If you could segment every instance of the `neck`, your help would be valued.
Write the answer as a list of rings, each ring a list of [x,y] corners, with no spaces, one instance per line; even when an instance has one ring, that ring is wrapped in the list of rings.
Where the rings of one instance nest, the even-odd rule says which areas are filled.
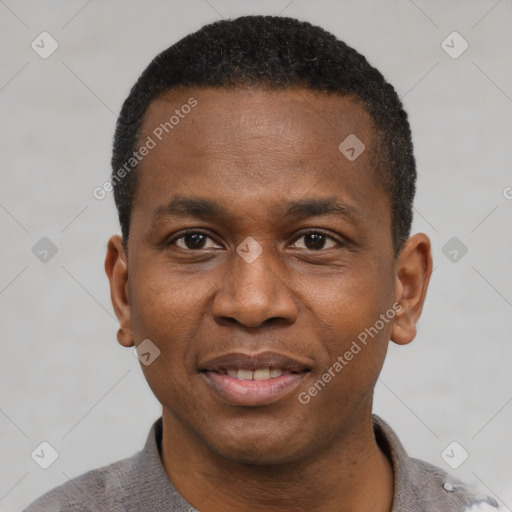
[[[297,509],[298,503],[302,510],[329,512],[357,512],[361,511],[387,512],[391,510],[393,495],[393,473],[391,464],[376,442],[372,426],[371,411],[355,418],[334,443],[306,457],[288,463],[268,465],[249,465],[230,460],[212,452],[190,430],[185,430],[175,418],[164,410],[163,416],[162,461],[167,474],[178,491],[187,501],[203,512],[229,512],[243,510],[267,512]]]

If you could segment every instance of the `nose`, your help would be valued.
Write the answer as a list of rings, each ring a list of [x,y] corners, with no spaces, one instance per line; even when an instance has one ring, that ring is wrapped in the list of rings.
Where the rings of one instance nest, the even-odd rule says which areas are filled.
[[[232,257],[233,261],[221,288],[215,296],[212,306],[212,313],[217,322],[236,322],[245,326],[253,328],[259,327],[266,322],[268,323],[281,321],[290,324],[296,321],[298,312],[297,306],[289,286],[279,274],[270,249],[266,249],[252,262],[247,261],[235,252]]]

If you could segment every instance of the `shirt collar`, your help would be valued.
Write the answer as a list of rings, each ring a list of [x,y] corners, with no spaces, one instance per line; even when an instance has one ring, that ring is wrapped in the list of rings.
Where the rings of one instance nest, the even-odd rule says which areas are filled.
[[[418,511],[424,510],[425,506],[421,490],[417,485],[423,478],[419,473],[419,468],[408,455],[400,441],[395,433],[388,424],[377,415],[372,415],[373,428],[377,443],[390,461],[392,466],[394,478],[394,491],[393,502],[391,512],[406,512],[412,510]],[[428,482],[421,482],[424,485]]]

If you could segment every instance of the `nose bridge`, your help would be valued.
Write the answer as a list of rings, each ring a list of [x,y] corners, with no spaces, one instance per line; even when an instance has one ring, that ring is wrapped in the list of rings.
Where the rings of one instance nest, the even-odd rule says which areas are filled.
[[[214,316],[230,317],[243,324],[255,327],[271,318],[284,318],[289,322],[293,321],[296,317],[297,312],[296,305],[287,284],[279,274],[272,249],[268,247],[264,248],[252,238],[248,236],[237,248],[228,272],[223,283],[222,290],[217,296],[214,302]]]
[[[259,249],[254,242],[248,241],[239,245],[237,249],[237,255],[234,259],[233,266],[233,283],[237,294],[242,295],[247,294],[257,300],[270,299],[275,292],[276,285],[275,281],[280,279],[273,269],[273,259],[270,248],[263,251],[263,248]]]

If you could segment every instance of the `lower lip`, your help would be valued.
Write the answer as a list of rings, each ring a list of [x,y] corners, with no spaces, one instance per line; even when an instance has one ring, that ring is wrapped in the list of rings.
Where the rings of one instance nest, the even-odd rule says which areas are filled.
[[[240,380],[226,375],[211,371],[207,371],[202,373],[206,378],[207,382],[219,393],[224,400],[233,405],[246,406],[262,406],[271,404],[283,398],[294,390],[302,380],[306,376],[307,372],[296,373],[283,375],[277,378],[262,380]]]

